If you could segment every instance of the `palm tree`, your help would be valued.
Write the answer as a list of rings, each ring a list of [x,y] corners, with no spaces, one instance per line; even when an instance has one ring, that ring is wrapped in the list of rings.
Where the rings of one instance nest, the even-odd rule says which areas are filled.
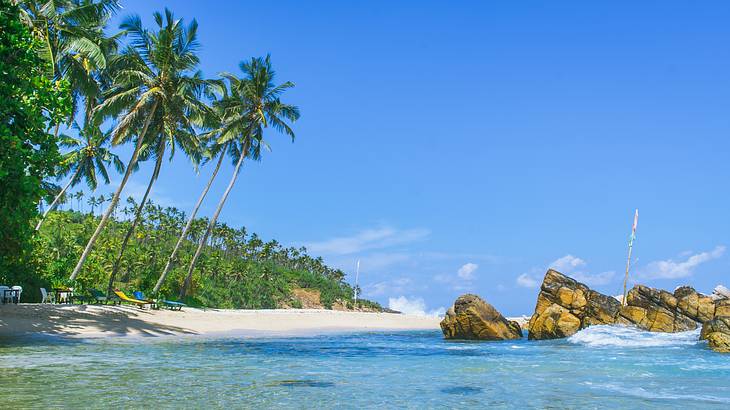
[[[229,184],[224,192],[190,263],[186,277],[181,287],[179,297],[184,297],[190,284],[197,260],[218,218],[226,200],[235,183],[245,157],[259,160],[261,147],[266,145],[263,139],[263,128],[271,126],[278,131],[288,135],[294,140],[294,133],[287,123],[296,121],[300,116],[298,107],[282,103],[279,97],[285,91],[295,85],[289,81],[278,86],[274,84],[275,73],[271,68],[270,55],[263,58],[253,58],[249,61],[240,63],[239,67],[244,72],[244,78],[240,79],[233,75],[226,73],[222,75],[228,82],[229,94],[213,104],[221,120],[218,128],[211,130],[209,134],[218,136],[217,143],[222,144],[229,142],[228,151],[237,160]]]
[[[82,191],[77,191],[74,195],[74,197],[77,201],[79,212],[82,212],[82,201],[84,196],[84,192]]]
[[[92,195],[89,199],[88,198],[87,204],[90,205],[91,210],[91,214],[92,216],[96,214],[94,213],[97,203],[97,197]]]
[[[82,130],[75,122],[72,127],[77,130],[83,141],[64,135],[60,135],[60,145],[71,150],[63,155],[59,168],[59,176],[72,175],[67,183],[46,210],[36,227],[36,232],[40,228],[47,215],[55,208],[61,196],[65,196],[68,189],[77,184],[83,179],[91,190],[95,190],[98,183],[97,174],[101,175],[104,182],[109,184],[109,175],[106,167],[112,164],[119,173],[124,172],[124,166],[116,154],[112,153],[106,146],[110,138],[110,133],[105,133],[95,126],[90,126]]]
[[[22,10],[21,18],[45,45],[38,51],[45,60],[49,62],[50,74],[54,78],[68,80],[71,86],[73,110],[69,121],[71,125],[77,112],[80,96],[85,100],[85,127],[95,103],[102,90],[104,71],[107,67],[110,57],[116,53],[119,34],[107,37],[104,32],[105,25],[120,7],[118,0],[24,0],[19,2]],[[59,124],[56,124],[54,135],[58,135]]]
[[[157,136],[164,135],[166,139],[177,141],[185,138],[191,142],[182,146],[186,153],[193,153],[188,147],[195,144],[196,139],[192,131],[191,120],[196,118],[205,107],[200,98],[203,86],[200,72],[196,70],[198,63],[197,21],[193,20],[186,28],[181,19],[175,20],[171,11],[165,9],[164,16],[158,12],[153,14],[158,31],[149,31],[143,27],[139,15],[127,17],[120,26],[131,38],[131,43],[113,62],[114,77],[112,87],[105,95],[105,99],[95,110],[102,116],[110,115],[120,118],[113,131],[113,144],[120,144],[136,137],[135,147],[123,178],[101,220],[86,246],[69,279],[75,280],[115,207],[144,147],[157,147]]]

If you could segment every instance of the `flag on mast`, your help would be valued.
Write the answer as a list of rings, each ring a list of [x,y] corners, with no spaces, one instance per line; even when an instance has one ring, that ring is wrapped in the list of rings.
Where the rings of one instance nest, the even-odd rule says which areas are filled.
[[[638,209],[636,209],[632,226],[632,230],[629,242],[628,250],[628,254],[626,266],[625,280],[624,280],[622,305],[626,305],[628,276],[631,262],[631,257],[633,245],[636,237],[636,231],[638,223],[638,218],[639,214]]]
[[[636,209],[634,217],[633,225],[632,226],[632,230],[630,242],[630,246],[632,246],[636,236],[636,232],[637,228],[639,213],[638,214],[638,209]]]

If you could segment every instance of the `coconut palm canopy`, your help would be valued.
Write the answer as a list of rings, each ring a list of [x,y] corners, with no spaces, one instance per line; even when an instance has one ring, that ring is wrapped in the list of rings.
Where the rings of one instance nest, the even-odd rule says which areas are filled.
[[[59,145],[67,150],[59,165],[59,176],[64,177],[70,175],[74,175],[72,179],[72,186],[84,179],[90,190],[96,190],[100,176],[104,184],[110,184],[108,167],[112,165],[119,174],[124,172],[125,166],[118,156],[109,149],[111,135],[109,131],[104,132],[98,127],[88,127],[82,130],[77,123],[73,123],[72,129],[77,131],[83,141],[65,134],[59,136]]]

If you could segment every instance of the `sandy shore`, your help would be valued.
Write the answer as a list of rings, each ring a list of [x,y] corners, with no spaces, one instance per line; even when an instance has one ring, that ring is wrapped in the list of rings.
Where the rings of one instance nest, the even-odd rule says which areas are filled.
[[[385,313],[370,313],[304,309],[298,310],[230,310],[186,308],[182,311],[148,310],[125,306],[22,304],[18,305],[0,305],[0,337],[42,334],[69,337],[94,338],[112,336],[161,336],[192,335],[225,336],[309,335],[336,332],[380,330],[414,330],[439,329],[439,318]]]

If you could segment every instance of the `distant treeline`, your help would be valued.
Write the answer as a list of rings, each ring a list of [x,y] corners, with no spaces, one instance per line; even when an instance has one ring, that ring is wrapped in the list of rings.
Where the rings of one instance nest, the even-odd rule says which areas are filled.
[[[307,288],[320,290],[322,304],[328,308],[338,301],[351,308],[355,290],[344,281],[344,272],[324,265],[322,259],[309,256],[304,248],[284,247],[274,240],[264,241],[257,234],[247,232],[246,228],[233,228],[223,223],[217,223],[202,252],[185,301],[193,305],[223,308],[275,308],[283,305],[299,307],[291,292],[292,288]],[[112,287],[130,291],[139,290],[150,292],[160,275],[186,221],[186,215],[174,207],[162,207],[149,201],[142,209],[140,221],[121,261],[118,276]],[[89,197],[86,202],[86,212],[82,212],[83,193],[68,199],[67,210],[51,212],[38,234],[34,253],[39,274],[31,287],[68,285],[68,273],[73,267],[98,222],[99,216],[92,213],[99,203],[99,197]],[[81,290],[91,288],[105,290],[123,238],[129,227],[137,205],[130,197],[125,206],[115,210],[115,215],[100,237],[87,262],[84,274],[73,283]],[[160,291],[160,295],[177,297],[187,272],[187,266],[209,222],[205,217],[194,220],[168,276]],[[379,308],[375,303],[359,300],[358,305]],[[29,301],[38,291],[27,292]]]

